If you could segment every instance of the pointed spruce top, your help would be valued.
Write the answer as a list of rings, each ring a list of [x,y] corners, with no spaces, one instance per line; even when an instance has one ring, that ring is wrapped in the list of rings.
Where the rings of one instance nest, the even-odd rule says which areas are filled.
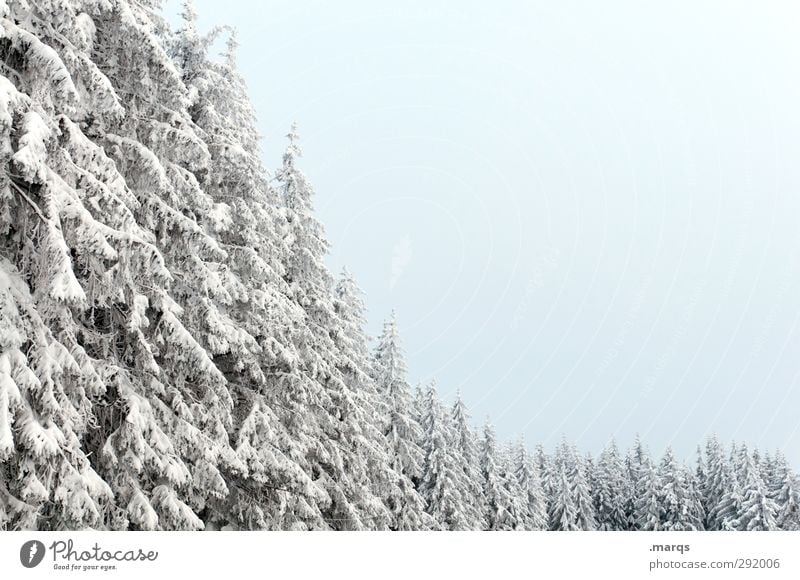
[[[239,46],[237,29],[234,27],[225,27],[230,32],[226,44],[226,48],[223,55],[227,65],[231,69],[237,69],[237,61],[236,59]]]
[[[184,29],[189,33],[196,33],[196,29],[197,19],[198,19],[193,0],[184,0],[183,4],[183,8],[181,13],[181,17],[184,22]]]

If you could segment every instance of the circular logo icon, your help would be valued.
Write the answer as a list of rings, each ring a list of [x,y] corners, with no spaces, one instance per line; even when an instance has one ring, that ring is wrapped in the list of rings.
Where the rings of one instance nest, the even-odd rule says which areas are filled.
[[[37,540],[32,540],[24,543],[20,550],[20,560],[23,566],[27,568],[33,568],[40,564],[45,555],[45,547],[43,543]]]

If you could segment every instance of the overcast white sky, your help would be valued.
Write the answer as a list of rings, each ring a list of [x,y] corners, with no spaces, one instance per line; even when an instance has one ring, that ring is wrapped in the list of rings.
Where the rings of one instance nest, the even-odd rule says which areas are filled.
[[[524,433],[528,441],[551,445],[563,435],[594,452],[612,435],[627,446],[637,430],[657,454],[669,443],[686,457],[707,432],[783,450],[799,462],[800,276],[800,11],[793,2],[624,2],[408,0],[404,2],[196,0],[201,27],[230,23],[240,30],[240,63],[259,113],[267,165],[277,167],[290,121],[298,121],[305,151],[304,169],[317,188],[317,208],[333,246],[331,268],[350,267],[367,294],[371,332],[396,307],[414,382],[436,378],[445,397],[460,387],[476,421],[490,413],[502,437]]]

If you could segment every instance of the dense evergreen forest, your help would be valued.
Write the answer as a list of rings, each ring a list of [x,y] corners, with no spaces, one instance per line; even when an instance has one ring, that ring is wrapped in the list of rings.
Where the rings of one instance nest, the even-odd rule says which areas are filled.
[[[669,451],[655,460],[640,442],[623,452],[611,441],[597,457],[583,455],[565,441],[553,451],[497,442],[491,423],[476,432],[462,398],[444,403],[433,384],[414,389],[409,384],[396,320],[391,316],[373,345],[364,332],[365,305],[355,279],[345,271],[335,276],[326,268],[327,240],[313,209],[314,190],[301,170],[298,131],[290,129],[284,156],[271,171],[263,165],[253,108],[236,62],[237,38],[227,27],[200,32],[190,3],[178,27],[168,26],[157,0],[0,0],[0,383],[0,529],[210,530],[214,529],[333,530],[763,530],[800,528],[800,482],[782,455],[708,439],[691,467]],[[220,41],[228,47],[220,57],[209,53]]]

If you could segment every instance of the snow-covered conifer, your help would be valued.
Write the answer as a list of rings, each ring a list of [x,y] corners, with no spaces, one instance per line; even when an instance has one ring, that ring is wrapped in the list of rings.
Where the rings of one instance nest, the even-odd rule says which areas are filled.
[[[26,355],[30,387],[34,379],[43,386],[34,401],[23,388],[18,417],[33,440],[50,442],[12,469],[21,476],[8,478],[27,487],[9,491],[9,504],[27,494],[27,506],[48,502],[26,526],[189,528],[203,527],[194,512],[207,497],[228,492],[215,467],[225,448],[224,427],[229,400],[208,355],[182,324],[183,312],[172,289],[177,279],[148,224],[142,221],[143,205],[105,142],[106,131],[135,116],[110,71],[108,54],[98,48],[109,27],[131,26],[144,32],[149,22],[145,13],[137,23],[120,22],[135,9],[121,1],[116,12],[92,5],[80,13],[71,2],[51,6],[56,13],[37,5],[21,14],[8,13],[3,25],[10,43],[6,58],[19,67],[14,86],[5,80],[5,128],[19,124],[17,144],[3,148],[10,153],[0,214],[5,246],[15,265],[3,268],[16,292],[13,300],[27,311],[28,331],[39,325]],[[192,398],[208,421],[193,417],[180,392],[187,378],[197,378]],[[47,461],[48,478],[43,478],[36,460],[47,448],[54,457]],[[24,362],[16,360],[13,373],[20,373]],[[39,35],[18,27],[22,21]],[[177,83],[173,99],[184,94]],[[24,286],[13,283],[18,271]],[[173,209],[161,199],[167,214]]]
[[[630,490],[627,483],[625,467],[614,439],[601,452],[598,459],[593,488],[593,496],[599,530],[620,531],[629,529],[630,523],[626,509],[626,505],[630,498]]]
[[[335,529],[352,529],[381,528],[390,523],[389,513],[381,506],[368,481],[367,464],[362,458],[362,448],[368,444],[362,433],[365,409],[361,405],[358,381],[355,377],[367,378],[367,369],[361,368],[359,374],[352,371],[365,363],[343,338],[340,318],[333,297],[333,279],[325,264],[328,245],[323,229],[313,212],[313,188],[297,164],[301,154],[295,125],[288,135],[289,142],[275,180],[284,219],[282,230],[288,252],[284,277],[293,301],[304,313],[300,330],[292,337],[300,359],[300,386],[291,396],[290,405],[306,408],[304,425],[299,425],[296,418],[290,420],[296,431],[312,429],[303,436],[311,447],[307,456],[312,460],[308,467],[331,498],[331,504],[323,509]]]
[[[555,461],[551,469],[549,488],[551,496],[548,515],[549,519],[549,529],[555,531],[575,531],[579,530],[576,523],[577,508],[573,500],[572,487],[569,478],[567,466],[564,461]]]
[[[641,446],[637,445],[637,449],[634,454],[637,467],[635,471],[637,478],[635,486],[633,522],[636,530],[652,531],[663,530],[662,526],[664,510],[660,503],[661,491],[658,475],[652,461]]]
[[[738,517],[735,524],[737,529],[744,531],[765,531],[778,529],[777,524],[778,507],[775,501],[769,497],[768,490],[761,474],[759,466],[753,454],[748,452],[746,445],[741,445],[739,458],[744,462],[740,469],[742,474],[743,495]]]
[[[778,471],[783,473],[781,484],[777,494],[776,501],[778,509],[777,522],[780,529],[790,531],[796,531],[800,530],[800,482],[794,472],[786,463],[785,459],[781,456],[779,460],[780,467]]]
[[[576,523],[577,529],[584,530],[592,530],[596,529],[597,524],[594,506],[592,499],[591,490],[587,474],[587,461],[582,458],[574,447],[566,455],[572,487],[573,500],[576,508]]]
[[[383,429],[388,449],[389,465],[396,475],[395,485],[390,485],[383,490],[382,496],[391,514],[390,528],[398,530],[428,529],[437,524],[425,511],[425,502],[416,490],[413,482],[422,478],[425,456],[418,443],[422,436],[422,430],[414,415],[411,390],[407,380],[407,371],[394,312],[390,319],[385,322],[375,350],[372,368],[377,390],[383,401],[385,412],[383,419]]]
[[[426,503],[426,509],[443,530],[469,530],[474,523],[468,519],[466,491],[463,472],[455,445],[456,440],[451,421],[436,393],[435,383],[431,383],[425,390],[425,403],[422,417],[424,468],[419,490]]]
[[[494,429],[488,418],[484,427],[480,450],[480,466],[483,478],[483,484],[487,530],[510,530],[515,528],[516,523],[512,509],[512,496],[504,484],[496,444]]]
[[[466,512],[465,516],[468,521],[466,525],[467,529],[480,530],[485,529],[482,477],[480,468],[478,444],[476,435],[469,422],[469,416],[465,403],[458,391],[452,410],[452,419],[455,439],[454,444],[463,473],[464,489],[464,497]]]
[[[690,531],[702,529],[702,522],[699,518],[698,507],[695,494],[687,477],[684,467],[678,463],[671,448],[668,446],[659,466],[657,475],[660,486],[658,500],[660,506],[661,518],[660,529],[680,531]]]
[[[729,531],[737,529],[737,519],[740,513],[742,501],[742,490],[732,466],[726,458],[720,465],[719,475],[715,477],[715,485],[719,491],[717,502],[709,510],[706,517],[706,530],[720,530]]]
[[[528,530],[546,530],[548,525],[547,502],[542,485],[541,477],[538,468],[534,459],[530,457],[521,438],[512,450],[511,459],[515,476],[521,492],[524,509],[522,523],[522,528]]]

